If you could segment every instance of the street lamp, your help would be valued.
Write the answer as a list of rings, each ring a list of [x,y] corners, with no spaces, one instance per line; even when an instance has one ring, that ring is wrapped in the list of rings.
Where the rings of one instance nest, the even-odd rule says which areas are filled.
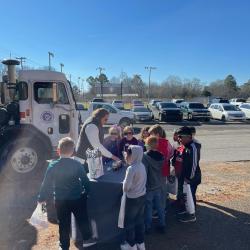
[[[151,71],[157,69],[156,67],[150,66],[145,66],[145,69],[149,71],[149,75],[148,90],[148,102],[150,99],[150,94],[151,80]]]

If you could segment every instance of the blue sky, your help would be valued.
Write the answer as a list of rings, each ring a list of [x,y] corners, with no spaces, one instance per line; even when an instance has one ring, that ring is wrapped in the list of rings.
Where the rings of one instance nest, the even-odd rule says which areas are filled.
[[[218,79],[222,79],[229,74],[233,74],[239,83],[246,82],[250,77],[250,20],[249,16],[250,2],[246,0],[110,0],[21,0],[13,0],[11,1],[1,1],[1,29],[0,58],[6,58],[11,50],[13,56],[25,56],[33,61],[28,60],[27,64],[31,66],[48,65],[48,51],[54,52],[55,56],[51,64],[59,70],[59,63],[63,62],[65,66],[64,70],[67,74],[71,73],[75,81],[78,76],[86,78],[90,75],[97,75],[96,67],[101,66],[106,69],[105,73],[110,77],[120,75],[121,69],[129,75],[140,74],[146,82],[148,74],[144,67],[149,65],[158,67],[152,74],[152,80],[160,82],[170,75],[177,75],[183,78],[199,77],[205,83]]]

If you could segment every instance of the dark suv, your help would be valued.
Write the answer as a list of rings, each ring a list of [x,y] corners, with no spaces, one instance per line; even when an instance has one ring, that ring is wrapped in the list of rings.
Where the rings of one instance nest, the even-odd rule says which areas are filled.
[[[183,115],[183,119],[190,120],[201,120],[210,121],[211,115],[207,108],[201,103],[197,102],[183,102],[180,107]]]

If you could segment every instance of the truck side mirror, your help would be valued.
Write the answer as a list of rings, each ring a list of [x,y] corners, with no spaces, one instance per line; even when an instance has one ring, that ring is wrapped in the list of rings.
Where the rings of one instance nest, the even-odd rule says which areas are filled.
[[[58,94],[57,83],[53,83],[52,90],[53,88],[52,92],[53,90],[53,103],[57,103],[58,101]]]

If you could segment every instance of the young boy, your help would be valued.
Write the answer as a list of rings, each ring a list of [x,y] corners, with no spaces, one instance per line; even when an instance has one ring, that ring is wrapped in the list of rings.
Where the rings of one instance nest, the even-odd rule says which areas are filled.
[[[200,144],[193,141],[192,136],[192,130],[188,127],[181,127],[178,132],[180,142],[184,147],[183,153],[182,156],[182,165],[183,169],[181,175],[181,184],[183,185],[185,181],[186,183],[190,184],[190,186],[193,198],[194,204],[196,207],[196,191],[198,186],[201,182],[201,172],[199,164],[200,158]],[[191,222],[196,221],[196,219],[195,214],[191,214],[185,213],[182,218],[180,218],[181,223],[182,222]]]
[[[65,250],[69,250],[70,244],[70,236],[71,214],[72,212],[75,217],[81,233],[84,240],[88,240],[91,236],[88,219],[87,210],[87,197],[89,190],[89,180],[82,165],[77,161],[70,158],[74,152],[74,142],[71,138],[67,137],[60,140],[58,146],[58,151],[60,158],[51,162],[46,172],[44,180],[42,184],[38,198],[38,202],[43,203],[52,192],[54,193],[55,204],[59,225],[59,231],[60,249]]]
[[[202,144],[195,138],[196,134],[196,128],[192,126],[193,127],[189,127],[191,131],[192,135],[192,138],[195,143],[197,143]]]
[[[154,136],[151,136],[146,139],[147,152],[145,152],[143,157],[143,161],[142,161],[145,166],[147,173],[147,182],[146,187],[147,191],[146,196],[146,207],[145,216],[146,234],[151,232],[152,217],[153,207],[155,208],[158,214],[159,220],[159,224],[158,229],[160,233],[165,233],[165,212],[162,205],[162,169],[164,162],[164,158],[162,154],[157,150],[158,146],[158,138]]]
[[[126,238],[126,244],[120,246],[122,250],[145,250],[144,237],[144,212],[145,202],[146,186],[147,176],[146,172],[145,167],[142,163],[143,154],[143,150],[141,146],[135,145],[130,145],[128,148],[125,159],[129,166],[127,169],[125,178],[123,182],[123,192],[126,193],[125,219],[124,224],[125,224]]]

